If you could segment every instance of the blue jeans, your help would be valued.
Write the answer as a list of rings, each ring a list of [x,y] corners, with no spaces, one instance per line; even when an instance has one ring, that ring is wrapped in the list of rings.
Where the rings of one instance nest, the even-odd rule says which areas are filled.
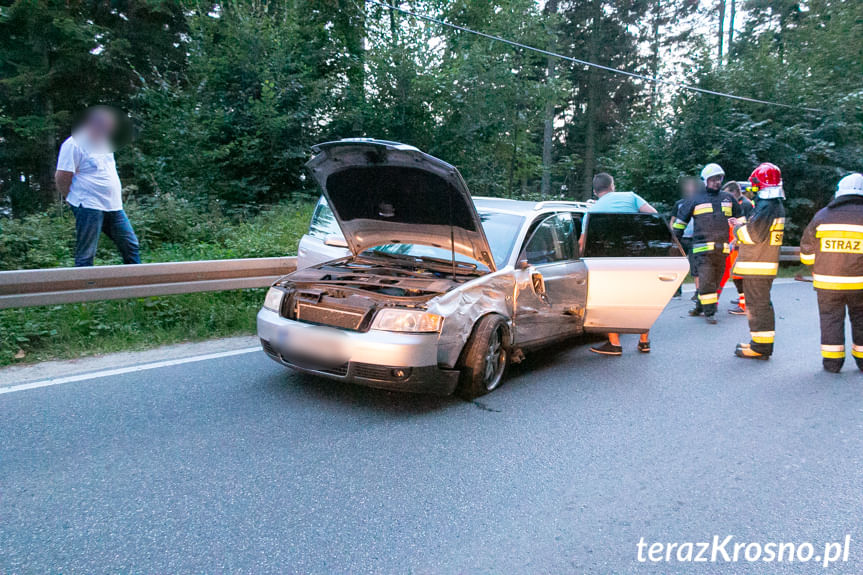
[[[128,218],[123,210],[115,211],[105,211],[77,206],[71,206],[76,219],[76,234],[75,267],[92,267],[101,231],[105,233],[115,244],[122,257],[124,264],[140,264],[139,247],[138,240]]]

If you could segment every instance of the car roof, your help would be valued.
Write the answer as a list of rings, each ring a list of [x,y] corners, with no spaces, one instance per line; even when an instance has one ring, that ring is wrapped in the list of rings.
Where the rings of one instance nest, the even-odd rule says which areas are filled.
[[[565,209],[568,211],[587,211],[588,207],[588,203],[562,200],[540,201],[541,202],[490,197],[474,196],[473,200],[478,211],[490,212],[488,211],[525,215],[530,215],[538,213]]]

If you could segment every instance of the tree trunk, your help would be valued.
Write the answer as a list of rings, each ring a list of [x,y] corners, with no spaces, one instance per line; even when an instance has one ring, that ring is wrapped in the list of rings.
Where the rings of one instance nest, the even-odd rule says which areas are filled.
[[[726,3],[725,0],[720,0],[719,5],[718,39],[718,58],[717,62],[721,67],[723,60],[723,51],[724,31],[724,27]]]
[[[540,196],[544,201],[551,191],[551,173],[553,153],[553,127],[555,104],[550,96],[545,104],[543,142],[542,159],[542,175],[540,191]],[[554,63],[553,58],[549,57],[547,61],[547,79],[551,81],[554,71]]]
[[[727,52],[728,60],[730,63],[733,48],[734,30],[736,11],[736,0],[730,0],[730,11],[729,22],[728,39],[726,51]]]
[[[652,28],[651,69],[651,75],[657,79],[659,72],[660,29],[661,9],[661,0],[655,0]],[[651,114],[655,116],[658,108],[658,84],[653,82],[651,88],[650,106]]]
[[[542,161],[542,175],[540,191],[540,199],[545,199],[551,192],[551,174],[553,155],[554,112],[555,108],[551,87],[554,81],[555,71],[555,65],[554,58],[548,56],[546,81],[549,86],[549,97],[545,104]],[[557,12],[558,0],[548,0],[545,7],[545,14],[552,14]],[[550,34],[549,50],[554,50],[554,30]]]
[[[592,182],[594,174],[596,161],[596,145],[597,117],[599,112],[600,98],[599,71],[594,67],[590,67],[587,73],[588,79],[588,99],[586,113],[586,125],[584,139],[585,147],[583,161],[583,185],[582,200],[590,197],[592,193]],[[593,15],[591,19],[591,35],[589,45],[589,58],[590,62],[596,62],[599,50],[599,44],[601,40],[600,26],[602,15],[602,4],[600,0],[593,0]]]
[[[38,193],[40,207],[45,208],[51,206],[56,196],[55,191],[54,174],[56,146],[56,136],[54,124],[54,110],[50,92],[46,91],[38,96],[38,107],[45,122],[42,145],[43,149],[38,158],[38,171],[36,179],[39,188]],[[31,40],[34,52],[38,54],[45,77],[49,77],[51,66],[47,39],[38,35],[31,35]]]
[[[349,0],[339,0],[338,5],[342,29],[341,33],[351,60],[346,72],[348,83],[348,99],[350,109],[351,130],[354,136],[363,136],[363,116],[365,108],[365,43],[366,11],[364,2],[356,3]]]

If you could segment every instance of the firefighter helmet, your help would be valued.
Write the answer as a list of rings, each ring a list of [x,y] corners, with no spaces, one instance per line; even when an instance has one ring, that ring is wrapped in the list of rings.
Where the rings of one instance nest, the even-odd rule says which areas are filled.
[[[702,180],[706,183],[709,178],[717,176],[725,177],[725,173],[721,166],[715,163],[710,163],[705,165],[700,174]]]
[[[839,182],[837,187],[836,196],[839,196],[851,194],[863,195],[863,176],[859,173],[852,173],[842,178]]]
[[[771,163],[766,162],[759,165],[752,173],[748,179],[751,184],[753,189],[758,192],[758,196],[765,199],[776,198],[784,198],[784,193],[782,183],[781,171],[777,166]]]

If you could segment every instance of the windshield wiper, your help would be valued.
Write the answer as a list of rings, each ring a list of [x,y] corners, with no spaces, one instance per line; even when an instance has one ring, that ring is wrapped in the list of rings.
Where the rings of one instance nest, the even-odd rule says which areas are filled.
[[[437,263],[448,266],[452,265],[454,261],[434,257],[430,256],[412,256],[424,262]],[[475,264],[454,260],[455,264],[460,267],[470,270],[476,270],[478,266]]]

